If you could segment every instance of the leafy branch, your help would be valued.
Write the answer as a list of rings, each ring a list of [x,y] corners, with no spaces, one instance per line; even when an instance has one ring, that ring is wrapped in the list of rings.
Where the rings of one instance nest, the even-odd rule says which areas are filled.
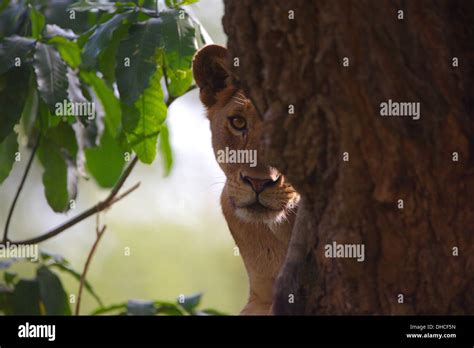
[[[20,241],[9,241],[10,245],[22,245],[39,243],[54,237],[64,231],[87,218],[108,208],[128,195],[139,187],[140,183],[136,184],[122,194],[118,195],[119,191],[122,187],[135,166],[137,162],[137,157],[134,157],[126,169],[117,183],[111,191],[105,200],[99,202],[93,206],[57,227],[37,237]],[[0,245],[5,245],[3,241]]]

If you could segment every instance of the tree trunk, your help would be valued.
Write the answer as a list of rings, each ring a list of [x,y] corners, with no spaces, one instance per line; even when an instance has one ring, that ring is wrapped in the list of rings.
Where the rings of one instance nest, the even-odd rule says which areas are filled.
[[[286,261],[274,290],[274,314],[474,314],[474,5],[473,0],[441,1],[329,0],[325,1],[289,0],[273,1],[225,0],[224,24],[231,56],[240,58],[234,71],[243,88],[253,101],[265,122],[263,141],[266,159],[286,175],[301,194],[302,198]],[[327,258],[326,248],[333,243],[364,245],[365,255],[363,263],[351,258]],[[420,102],[420,118],[403,116],[383,116],[382,102]]]

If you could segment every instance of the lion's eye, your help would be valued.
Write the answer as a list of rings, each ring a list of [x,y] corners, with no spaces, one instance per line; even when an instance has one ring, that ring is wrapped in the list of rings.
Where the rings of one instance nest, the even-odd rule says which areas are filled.
[[[240,116],[236,116],[234,117],[229,117],[229,121],[232,127],[237,130],[241,131],[245,129],[247,126],[247,124],[246,119]]]

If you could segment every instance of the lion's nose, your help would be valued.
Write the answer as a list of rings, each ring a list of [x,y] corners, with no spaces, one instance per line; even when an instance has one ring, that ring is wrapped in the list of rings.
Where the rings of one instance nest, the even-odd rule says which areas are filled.
[[[275,185],[279,180],[279,176],[274,179],[272,178],[264,178],[266,179],[259,178],[255,178],[248,176],[242,176],[241,174],[241,179],[246,183],[250,185],[254,191],[258,194],[265,190],[267,188]]]

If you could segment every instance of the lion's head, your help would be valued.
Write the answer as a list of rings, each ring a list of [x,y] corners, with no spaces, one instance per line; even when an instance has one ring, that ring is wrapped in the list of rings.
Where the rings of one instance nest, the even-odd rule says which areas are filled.
[[[283,175],[274,168],[263,162],[260,156],[260,142],[263,125],[256,109],[251,101],[235,84],[228,65],[227,49],[217,45],[209,45],[200,50],[196,55],[193,62],[193,71],[195,80],[200,90],[200,99],[206,107],[211,127],[213,148],[217,160],[227,179],[224,191],[237,217],[246,222],[264,223],[268,225],[283,222],[299,201],[299,195]]]

